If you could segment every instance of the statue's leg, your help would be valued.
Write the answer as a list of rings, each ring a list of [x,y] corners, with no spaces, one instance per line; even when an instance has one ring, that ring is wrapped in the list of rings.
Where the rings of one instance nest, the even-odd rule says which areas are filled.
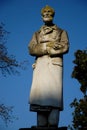
[[[40,127],[46,127],[48,123],[48,113],[46,112],[37,112],[37,126]]]
[[[48,117],[48,123],[50,128],[50,126],[57,127],[58,127],[59,119],[59,117],[60,111],[56,109],[57,110],[53,109],[50,113]]]

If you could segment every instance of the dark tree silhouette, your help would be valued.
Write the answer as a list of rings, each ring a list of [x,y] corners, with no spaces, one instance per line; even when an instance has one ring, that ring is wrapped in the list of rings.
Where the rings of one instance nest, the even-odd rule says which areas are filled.
[[[8,52],[7,47],[6,49],[6,45],[5,43],[7,42],[7,38],[6,40],[8,34],[10,33],[8,32],[4,29],[4,24],[2,23],[0,23],[0,74],[3,76],[5,76],[9,74],[18,74],[19,72],[19,68],[23,68],[24,70],[23,62],[21,63],[19,63],[13,55],[9,55]],[[0,116],[4,121],[7,125],[8,122],[10,122],[14,119],[13,118],[12,114],[13,108],[12,106],[6,106],[6,105],[1,103],[0,106]]]
[[[9,32],[8,32],[4,29],[4,25],[2,22],[0,25],[0,69],[1,75],[2,73],[4,77],[5,76],[8,74],[14,74],[19,73],[18,69],[17,68],[21,67],[21,64],[19,63],[18,62],[13,55],[9,55],[8,52],[8,51],[5,44],[6,42],[6,37]]]
[[[73,107],[74,108],[74,112],[71,114],[73,115],[72,128],[70,129],[74,130],[72,129],[79,130],[87,130],[87,50],[77,50],[75,53],[75,60],[72,62],[75,64],[72,74],[72,78],[78,79],[77,80],[80,84],[80,89],[83,94],[83,97],[79,100],[78,100],[75,98],[73,102],[70,104],[71,108]]]
[[[15,118],[12,114],[13,110],[13,106],[7,106],[3,104],[0,104],[0,116],[4,121],[7,126],[8,124],[8,123],[13,121],[13,118]]]

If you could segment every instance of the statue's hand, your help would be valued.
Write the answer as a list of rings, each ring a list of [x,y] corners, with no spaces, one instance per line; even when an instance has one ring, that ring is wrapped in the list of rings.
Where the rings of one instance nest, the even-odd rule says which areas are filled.
[[[51,54],[54,49],[55,51],[58,50],[58,46],[57,43],[52,42],[48,42],[46,45],[46,48],[49,55]]]
[[[54,46],[54,42],[49,42],[45,45],[48,47],[49,47],[53,48]]]
[[[56,43],[52,42],[48,42],[46,46],[54,49],[55,50],[57,50],[62,49],[63,45],[57,42],[58,43],[54,42]]]
[[[60,44],[55,43],[53,49],[58,50],[63,48],[63,45],[59,43]]]

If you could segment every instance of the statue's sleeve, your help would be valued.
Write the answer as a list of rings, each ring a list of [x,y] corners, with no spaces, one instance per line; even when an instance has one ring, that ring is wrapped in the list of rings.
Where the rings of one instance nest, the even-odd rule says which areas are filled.
[[[47,53],[46,48],[46,46],[45,45],[38,42],[38,35],[39,35],[36,31],[36,34],[35,32],[28,46],[29,54],[33,56],[38,56],[45,55]]]
[[[69,50],[69,40],[68,35],[66,31],[63,31],[61,35],[60,43],[59,44],[61,45],[60,49],[62,53],[67,53]]]
[[[53,48],[49,48],[48,46],[48,53],[51,55],[64,54],[68,52],[69,48],[69,41],[67,32],[64,30],[63,30],[60,37],[60,40],[54,44]]]

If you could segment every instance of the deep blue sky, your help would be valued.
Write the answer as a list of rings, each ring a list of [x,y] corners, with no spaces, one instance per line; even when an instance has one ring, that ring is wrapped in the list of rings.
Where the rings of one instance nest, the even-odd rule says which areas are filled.
[[[33,33],[39,29],[43,23],[41,17],[40,12],[42,7],[46,5],[48,5],[52,6],[55,10],[56,14],[55,15],[54,22],[55,24],[68,32],[70,44],[70,50],[68,54],[64,56],[64,86],[63,84],[64,90],[64,110],[65,111],[61,112],[59,126],[66,126],[71,124],[72,118],[72,110],[69,105],[75,97],[79,98],[82,96],[79,89],[79,84],[76,80],[71,78],[71,75],[74,65],[72,62],[74,59],[74,52],[78,49],[86,49],[87,45],[87,1],[85,0],[0,0],[0,22],[3,22],[5,25],[5,29],[10,32],[6,45],[8,48],[9,53],[15,55],[17,59],[21,61],[26,60],[30,61],[26,71],[21,71],[21,75],[19,76],[9,76],[9,75],[5,78],[0,76],[0,103],[4,103],[8,105],[14,106],[14,112],[13,114],[19,118],[18,120],[14,120],[14,122],[9,124],[7,128],[6,128],[4,123],[1,119],[0,122],[0,130],[18,130],[19,128],[26,127],[31,127],[32,125],[36,125],[36,113],[30,112],[29,109],[28,101],[31,83],[32,81],[32,68],[31,66],[34,60],[34,58],[30,56],[29,56],[27,47],[30,40],[31,40]]]

